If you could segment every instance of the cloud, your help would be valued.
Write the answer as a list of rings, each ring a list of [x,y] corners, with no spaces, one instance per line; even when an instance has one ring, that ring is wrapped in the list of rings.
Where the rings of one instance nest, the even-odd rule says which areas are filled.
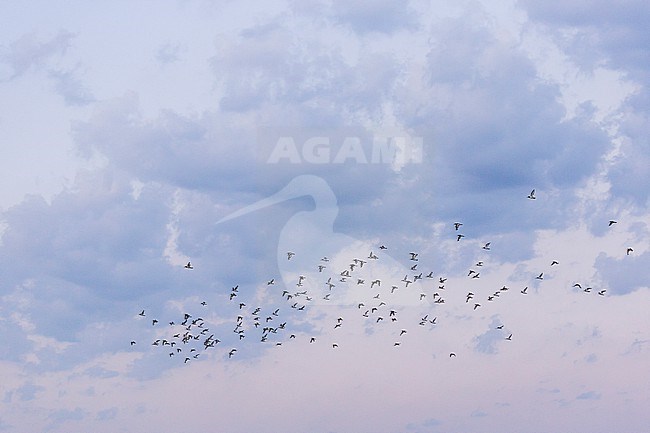
[[[481,334],[474,337],[475,344],[474,349],[479,352],[487,354],[494,354],[498,353],[497,342],[503,341],[506,336],[504,331],[495,328],[502,325],[500,321],[496,318],[493,318],[491,322],[488,326],[488,330]]]
[[[632,0],[623,2],[615,8],[606,2],[600,1],[587,5],[583,2],[569,2],[565,4],[540,4],[527,1],[521,2],[531,19],[541,23],[555,35],[556,39],[573,62],[590,71],[602,66],[621,71],[640,88],[624,103],[618,136],[623,142],[618,156],[611,165],[607,178],[611,183],[612,190],[618,197],[627,197],[633,200],[637,206],[647,207],[648,192],[647,178],[644,174],[644,168],[650,160],[646,135],[640,132],[640,125],[647,123],[648,113],[648,86],[650,82],[647,67],[647,60],[650,54],[648,34],[644,23],[650,15],[650,9],[647,4],[641,1]]]
[[[43,67],[47,62],[51,58],[65,55],[71,44],[75,36],[73,33],[61,29],[54,37],[45,42],[40,42],[34,33],[28,33],[13,41],[0,57],[0,61],[8,65],[13,71],[9,79],[14,79],[23,75],[31,69]]]
[[[601,398],[601,394],[598,393],[594,391],[588,391],[582,393],[577,396],[576,397],[577,400],[598,400]]]
[[[88,104],[94,100],[91,92],[75,74],[73,71],[65,71],[51,70],[49,73],[49,77],[53,79],[56,91],[63,97],[66,104],[69,105],[83,106]]]
[[[543,4],[532,1],[521,1],[520,5],[524,7],[529,17],[559,31],[555,34],[562,45],[579,63],[593,68],[603,63],[615,69],[625,69],[632,77],[641,78],[645,81],[649,78],[647,74],[648,36],[644,28],[650,13],[647,3],[639,0],[630,0],[622,2],[614,7],[606,1],[586,2],[582,1],[562,2],[547,2]]]
[[[418,25],[415,12],[410,7],[408,3],[392,0],[370,1],[365,0],[352,3],[333,3],[332,14],[334,19],[339,22],[348,25],[356,32],[362,34],[373,32],[389,34],[401,30],[411,30]]]
[[[598,274],[612,294],[619,295],[623,295],[644,287],[650,287],[650,278],[644,270],[650,266],[650,253],[646,252],[644,254],[616,257],[612,257],[602,253],[597,257],[595,265],[598,270]]]

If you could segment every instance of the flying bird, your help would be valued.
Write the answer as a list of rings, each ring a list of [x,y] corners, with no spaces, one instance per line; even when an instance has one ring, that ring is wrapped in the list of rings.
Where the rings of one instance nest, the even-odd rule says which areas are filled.
[[[536,199],[535,194],[535,189],[532,189],[532,190],[528,196],[527,197],[527,198],[532,200]]]
[[[194,269],[192,265],[191,266],[191,262],[187,261],[189,262],[184,266],[187,269]]]
[[[629,254],[633,252],[633,249],[630,247],[628,247],[626,251],[626,255],[631,255]]]
[[[615,220],[609,220],[608,223],[608,227],[611,227],[612,225],[617,223],[617,221]]]
[[[460,226],[464,225],[463,224],[459,222],[456,222],[453,224],[456,231],[458,231]]]

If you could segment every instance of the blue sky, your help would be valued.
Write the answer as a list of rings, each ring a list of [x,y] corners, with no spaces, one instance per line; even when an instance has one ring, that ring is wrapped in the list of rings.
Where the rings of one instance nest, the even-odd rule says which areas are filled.
[[[430,1],[289,1],[247,2],[200,1],[72,3],[34,1],[5,5],[0,30],[0,269],[0,400],[0,432],[226,431],[231,432],[436,432],[643,431],[648,424],[650,337],[649,295],[650,189],[648,5],[643,1],[605,2],[466,1],[453,3]]]

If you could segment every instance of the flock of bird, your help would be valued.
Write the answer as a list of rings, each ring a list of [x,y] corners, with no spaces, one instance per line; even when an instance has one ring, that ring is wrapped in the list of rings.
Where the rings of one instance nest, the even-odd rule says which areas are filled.
[[[220,314],[226,310],[231,317],[214,319],[206,301],[199,302],[191,311],[181,313],[164,324],[143,309],[135,317],[154,330],[154,337],[147,343],[169,358],[178,359],[185,364],[200,358],[205,351],[218,347],[225,347],[223,354],[229,358],[235,357],[243,346],[255,342],[278,347],[303,338],[308,344],[327,344],[338,350],[337,332],[346,326],[347,317],[337,316],[328,324],[313,325],[305,314],[329,303],[344,306],[340,311],[355,311],[355,323],[361,322],[367,329],[377,326],[393,326],[389,330],[394,339],[390,343],[398,348],[408,336],[411,325],[434,330],[439,325],[438,312],[447,299],[447,278],[428,269],[422,271],[419,252],[410,252],[402,258],[409,264],[400,266],[406,273],[403,278],[387,280],[381,273],[381,260],[391,260],[387,246],[380,245],[361,256],[352,257],[343,265],[334,265],[333,258],[325,256],[290,282],[272,276],[260,284],[273,299],[266,299],[263,305],[253,305],[253,294],[235,285],[223,296],[219,306]],[[509,294],[510,288],[504,285],[486,295],[470,290],[463,297],[469,314]],[[469,268],[466,276],[470,281],[479,279],[492,247],[492,242],[484,242],[481,247],[484,258]],[[605,297],[606,289],[596,290],[576,282],[572,288]],[[466,237],[461,233],[462,222],[455,222],[450,230],[457,242]],[[503,341],[511,341],[516,337],[500,323],[495,329],[502,333]],[[404,313],[405,306],[422,305],[424,312],[415,316]],[[299,258],[299,252],[286,251],[286,261],[291,262]],[[529,286],[514,290],[520,296],[528,295]],[[544,280],[545,270],[531,277],[532,281]],[[561,265],[557,260],[551,260],[549,268]],[[536,200],[534,188],[526,198]],[[189,261],[183,268],[193,271],[194,267]],[[447,354],[451,358],[457,357],[456,350]],[[612,227],[618,221],[610,220],[607,226]],[[135,346],[140,343],[133,339],[129,345]],[[626,254],[630,255],[634,249],[627,248]]]

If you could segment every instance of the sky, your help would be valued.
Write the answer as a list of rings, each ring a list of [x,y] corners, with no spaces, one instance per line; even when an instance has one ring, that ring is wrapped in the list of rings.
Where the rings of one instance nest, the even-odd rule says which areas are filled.
[[[0,325],[0,432],[113,432],[154,431],[431,433],[436,432],[639,432],[650,424],[650,315],[650,145],[647,130],[650,114],[649,4],[643,1],[517,1],[227,1],[191,0],[155,2],[4,2],[0,32]]]

